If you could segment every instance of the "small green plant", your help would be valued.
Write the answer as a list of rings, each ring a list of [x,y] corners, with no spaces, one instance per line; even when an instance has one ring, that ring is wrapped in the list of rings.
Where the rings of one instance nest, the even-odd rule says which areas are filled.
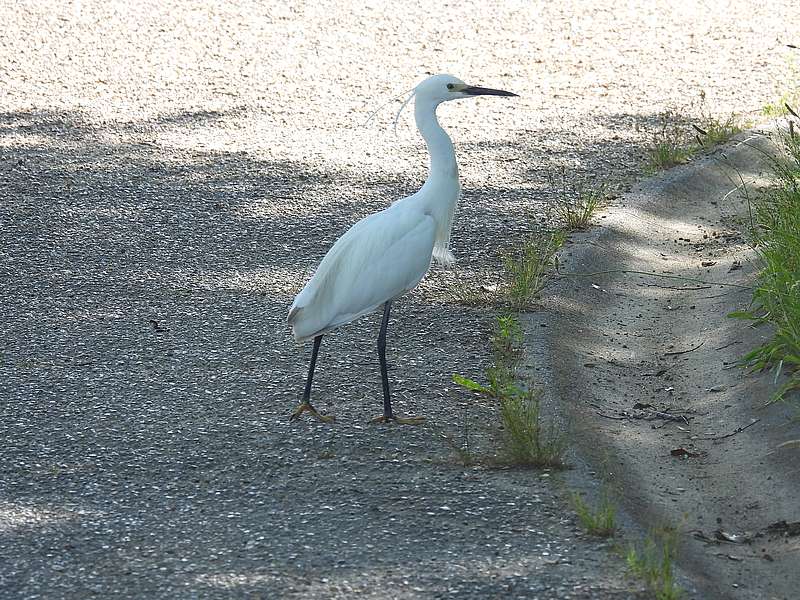
[[[505,287],[508,303],[513,310],[519,311],[528,309],[532,306],[542,289],[549,274],[556,265],[556,254],[563,244],[566,238],[564,232],[557,231],[547,234],[541,234],[529,237],[518,251],[509,253],[503,256]]]
[[[761,110],[762,115],[767,117],[774,118],[788,115],[787,105],[800,105],[800,89],[795,92],[786,92],[782,94],[773,102],[768,103],[763,106]]]
[[[523,466],[563,468],[566,443],[554,424],[545,425],[540,414],[540,394],[531,381],[521,382],[517,371],[523,355],[521,327],[515,316],[508,314],[498,317],[491,338],[491,343],[494,357],[493,364],[485,371],[488,386],[454,373],[453,382],[467,389],[498,400],[502,427],[500,434],[501,442],[500,461],[504,464]]]
[[[705,92],[701,90],[699,106],[700,116],[699,123],[692,123],[692,126],[697,133],[696,139],[701,147],[706,148],[710,148],[727,142],[730,138],[743,130],[743,123],[735,113],[732,113],[722,120],[716,116],[708,109]]]
[[[504,465],[523,466],[539,468],[565,468],[566,440],[553,423],[545,425],[540,413],[540,394],[530,382],[524,387],[518,382],[500,381],[496,390],[479,384],[469,379],[454,374],[453,381],[471,391],[485,394],[498,400],[502,426],[500,433],[501,448],[497,462]],[[464,464],[472,464],[477,462],[473,454],[465,447],[452,444]]]
[[[522,351],[522,331],[519,322],[515,316],[511,314],[504,314],[497,317],[494,329],[491,338],[491,344],[495,358],[501,360],[508,362],[518,363],[520,359]]]
[[[502,436],[502,458],[505,463],[520,466],[528,466],[540,468],[565,468],[566,441],[558,431],[555,424],[545,425],[542,420],[540,412],[540,393],[529,381],[524,388],[514,385],[500,400],[500,412],[503,425]]]
[[[715,116],[708,106],[705,92],[701,90],[698,101],[693,101],[682,110],[689,114],[699,114],[699,118],[691,119],[682,115],[675,109],[668,110],[660,115],[660,127],[653,136],[653,141],[648,153],[648,167],[653,171],[669,168],[686,162],[695,154],[705,148],[710,148],[728,141],[732,136],[742,131],[743,124],[738,116],[733,113],[723,119]],[[692,140],[692,128],[695,132]]]
[[[505,314],[497,317],[490,339],[494,357],[493,364],[486,369],[485,373],[488,385],[485,386],[473,380],[457,374],[453,374],[453,382],[471,391],[483,394],[495,398],[500,398],[508,393],[508,389],[514,384],[517,374],[517,369],[523,355],[522,340],[522,332],[516,317],[510,314]]]
[[[728,316],[750,320],[758,324],[769,324],[775,329],[772,337],[765,343],[746,354],[741,361],[754,370],[774,368],[776,381],[783,372],[789,376],[772,397],[772,401],[782,400],[790,390],[800,389],[800,137],[790,134],[783,137],[784,160],[779,159],[774,162],[775,186],[753,201],[755,228],[753,232],[754,244],[763,264],[754,290],[751,310],[733,312]]]
[[[514,382],[517,376],[517,370],[523,356],[522,333],[518,320],[512,315],[506,314],[498,317],[492,334],[490,338],[494,359],[494,365],[486,370],[486,374],[491,388],[497,392],[495,395],[502,396],[506,388]]]
[[[658,116],[659,126],[652,136],[652,141],[648,151],[648,168],[652,171],[667,169],[686,162],[696,150],[687,131],[687,119],[679,114],[676,109],[668,109]]]
[[[675,530],[671,528],[661,528],[648,535],[643,544],[638,547],[634,545],[629,545],[626,555],[626,562],[631,572],[643,581],[653,594],[656,600],[678,600],[685,594],[675,581],[673,570],[673,565],[677,550],[677,540]]]
[[[679,144],[672,141],[660,141],[654,143],[649,153],[648,166],[653,170],[667,169],[677,165],[686,163],[694,152],[692,146]]]
[[[597,189],[589,189],[580,191],[573,199],[565,198],[556,204],[556,211],[566,228],[570,231],[586,229],[588,226],[592,217],[598,208],[602,206],[605,200],[605,192],[603,188]]]
[[[706,117],[701,123],[701,125],[692,125],[699,134],[697,138],[701,145],[705,148],[711,147],[725,143],[732,137],[743,130],[736,115],[731,113],[723,122],[715,117]]]
[[[598,507],[594,508],[590,507],[580,494],[574,492],[571,496],[572,503],[581,524],[588,533],[600,537],[610,537],[614,535],[616,530],[616,507],[612,501],[607,490],[602,493]]]

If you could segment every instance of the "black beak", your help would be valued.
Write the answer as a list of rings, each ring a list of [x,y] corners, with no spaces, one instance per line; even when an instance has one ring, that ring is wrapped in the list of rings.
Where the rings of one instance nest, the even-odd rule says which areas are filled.
[[[460,90],[464,93],[475,96],[480,95],[488,95],[503,96],[518,97],[518,94],[506,91],[482,87],[474,86],[468,86]]]

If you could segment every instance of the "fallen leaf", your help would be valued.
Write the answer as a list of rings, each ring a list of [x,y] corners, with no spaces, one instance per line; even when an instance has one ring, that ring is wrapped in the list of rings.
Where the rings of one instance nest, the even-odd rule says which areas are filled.
[[[733,534],[719,529],[714,531],[714,535],[718,540],[732,543],[736,544],[740,544],[744,543],[749,540],[748,536],[741,534]]]
[[[716,264],[716,261],[705,261],[701,262],[701,264],[702,267],[707,267],[712,266]]]
[[[698,453],[689,451],[682,447],[671,450],[670,454],[673,456],[688,458],[689,457],[698,457],[702,456]]]

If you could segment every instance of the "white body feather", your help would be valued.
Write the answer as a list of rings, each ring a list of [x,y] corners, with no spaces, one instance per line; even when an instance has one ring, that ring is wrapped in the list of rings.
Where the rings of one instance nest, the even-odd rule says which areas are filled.
[[[460,191],[457,164],[451,140],[438,123],[435,112],[438,102],[428,101],[419,94],[415,99],[415,120],[430,152],[430,171],[427,181],[417,193],[397,201],[388,208],[360,220],[341,236],[325,256],[311,279],[296,297],[289,310],[288,321],[298,342],[308,340],[370,312],[414,288],[429,270],[432,258],[443,264],[450,264],[455,260],[449,249],[450,234]]]

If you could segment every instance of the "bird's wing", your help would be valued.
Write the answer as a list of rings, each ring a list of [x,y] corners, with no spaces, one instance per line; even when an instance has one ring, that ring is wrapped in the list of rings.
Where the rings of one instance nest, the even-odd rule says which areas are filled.
[[[434,218],[416,211],[393,207],[369,216],[357,223],[337,241],[322,261],[314,275],[292,304],[289,314],[289,321],[293,326],[295,337],[299,340],[307,339],[370,312],[385,302],[415,287],[429,269],[436,231]]]

